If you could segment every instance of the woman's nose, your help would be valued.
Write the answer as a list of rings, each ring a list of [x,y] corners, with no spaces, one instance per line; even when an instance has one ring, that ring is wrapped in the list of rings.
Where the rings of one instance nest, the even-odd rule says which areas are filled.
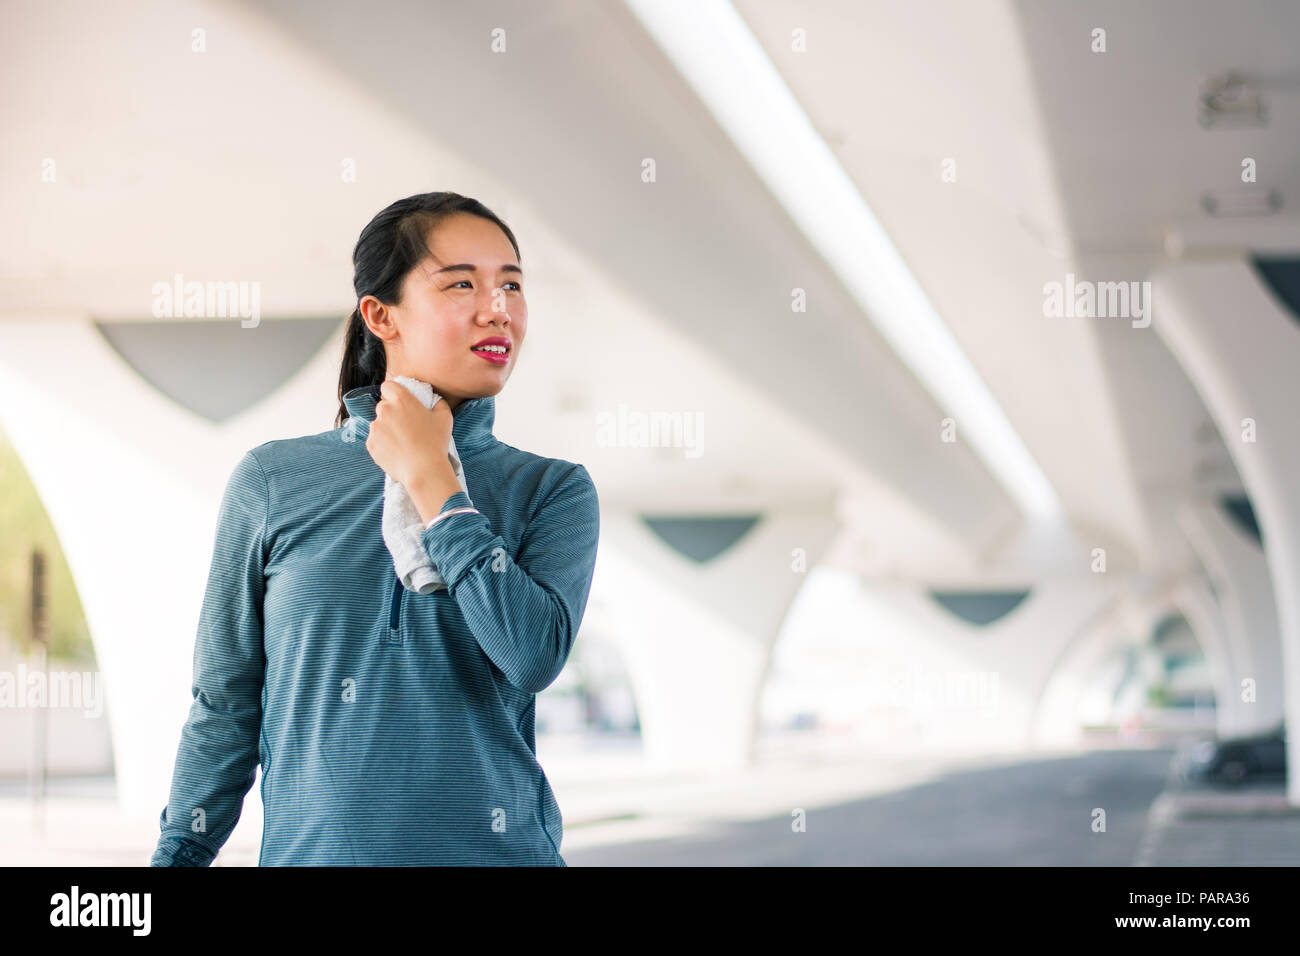
[[[493,290],[487,294],[485,300],[480,300],[479,314],[486,314],[490,316],[503,316],[508,319],[508,305],[505,290]]]

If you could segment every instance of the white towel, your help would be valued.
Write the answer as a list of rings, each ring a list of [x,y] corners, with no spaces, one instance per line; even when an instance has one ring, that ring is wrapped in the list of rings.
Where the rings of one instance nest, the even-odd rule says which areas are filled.
[[[403,485],[386,475],[385,479],[382,524],[383,538],[393,558],[395,571],[403,586],[416,593],[427,594],[446,587],[446,583],[424,549],[421,537],[425,524]],[[427,408],[432,408],[442,397],[434,392],[430,384],[404,376],[397,376],[394,380],[406,387]],[[463,491],[469,495],[453,436],[448,447],[448,457]]]

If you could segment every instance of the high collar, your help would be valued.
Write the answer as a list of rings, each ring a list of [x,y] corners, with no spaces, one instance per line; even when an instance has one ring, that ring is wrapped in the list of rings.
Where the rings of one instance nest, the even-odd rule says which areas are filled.
[[[452,436],[458,452],[463,454],[488,446],[496,440],[492,432],[495,414],[495,396],[463,399],[452,411],[453,421]],[[342,399],[350,417],[366,424],[364,431],[368,432],[369,424],[374,418],[376,406],[381,396],[379,386],[364,386],[347,391]]]

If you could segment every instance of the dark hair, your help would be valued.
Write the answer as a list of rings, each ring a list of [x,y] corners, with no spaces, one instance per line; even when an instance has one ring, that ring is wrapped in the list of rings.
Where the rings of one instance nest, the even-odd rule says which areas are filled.
[[[407,274],[430,254],[429,238],[433,229],[447,217],[462,213],[475,215],[495,223],[508,238],[522,264],[518,243],[509,227],[481,202],[455,193],[443,191],[420,194],[396,201],[376,215],[363,229],[353,252],[354,286],[358,303],[347,322],[338,391],[339,407],[334,427],[340,426],[349,415],[342,397],[353,388],[380,385],[386,376],[386,357],[383,344],[367,327],[359,309],[360,300],[370,294],[387,305],[400,304],[402,286]]]

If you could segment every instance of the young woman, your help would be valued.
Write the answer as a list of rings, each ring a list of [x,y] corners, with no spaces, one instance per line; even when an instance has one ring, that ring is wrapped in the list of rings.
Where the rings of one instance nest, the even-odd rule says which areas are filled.
[[[599,525],[597,492],[584,465],[534,455],[498,441],[492,433],[495,400],[517,363],[528,323],[518,246],[510,229],[477,200],[440,191],[396,201],[366,225],[353,252],[357,307],[348,321],[335,429],[309,436],[268,442],[245,453],[225,491],[195,649],[192,708],[182,734],[153,866],[207,866],[232,832],[260,762],[265,820],[259,865],[566,865],[559,852],[563,823],[551,787],[535,755],[535,695],[553,682],[567,659],[586,606],[596,558]],[[385,472],[406,487],[425,525],[420,540],[447,587],[422,596],[403,587],[381,533]],[[401,374],[427,382],[444,398],[430,411],[392,378]],[[453,435],[470,495],[461,490],[448,459],[449,436]]]

